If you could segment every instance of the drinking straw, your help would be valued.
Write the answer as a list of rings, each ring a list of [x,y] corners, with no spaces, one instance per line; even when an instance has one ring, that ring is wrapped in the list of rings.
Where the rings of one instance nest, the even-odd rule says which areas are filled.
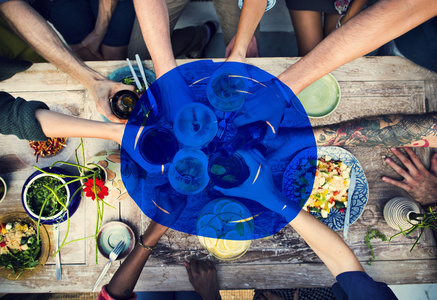
[[[146,77],[142,63],[142,62],[138,54],[135,55],[135,56],[137,63],[138,66],[142,77],[142,79],[145,85],[145,91],[148,87],[148,85]]]
[[[135,81],[137,88],[141,91],[142,91],[142,87],[137,76],[129,59],[128,57],[126,60],[128,63],[130,69]]]

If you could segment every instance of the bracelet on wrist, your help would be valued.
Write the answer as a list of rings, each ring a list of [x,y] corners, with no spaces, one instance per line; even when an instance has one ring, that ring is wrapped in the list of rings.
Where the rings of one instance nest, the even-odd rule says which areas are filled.
[[[144,249],[152,251],[156,248],[157,245],[153,246],[148,246],[143,244],[142,241],[142,237],[144,236],[140,236],[139,241],[138,239],[138,244],[144,248]]]

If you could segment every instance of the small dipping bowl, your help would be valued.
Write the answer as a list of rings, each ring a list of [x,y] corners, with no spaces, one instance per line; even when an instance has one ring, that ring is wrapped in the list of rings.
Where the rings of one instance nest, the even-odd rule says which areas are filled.
[[[131,252],[135,245],[135,236],[131,228],[126,224],[122,222],[116,221],[112,221],[102,226],[98,234],[97,239],[97,246],[99,251],[105,258],[109,259],[109,255],[113,248],[122,240],[125,242],[124,248],[116,260],[119,260],[124,258]]]
[[[319,118],[326,117],[336,109],[339,103],[341,94],[339,85],[337,81],[330,73],[313,83],[296,96],[301,102],[308,116],[314,118]]]

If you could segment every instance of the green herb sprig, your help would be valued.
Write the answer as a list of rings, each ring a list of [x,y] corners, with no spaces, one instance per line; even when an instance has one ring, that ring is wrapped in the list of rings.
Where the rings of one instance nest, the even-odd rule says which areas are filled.
[[[367,263],[370,266],[375,259],[374,248],[370,243],[372,239],[380,239],[383,241],[387,241],[387,237],[376,229],[374,229],[370,227],[365,237],[365,242],[371,253],[371,257]]]

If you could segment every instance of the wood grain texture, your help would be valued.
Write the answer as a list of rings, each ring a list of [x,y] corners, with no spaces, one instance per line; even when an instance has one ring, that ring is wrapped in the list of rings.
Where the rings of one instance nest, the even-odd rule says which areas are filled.
[[[328,286],[334,284],[334,278],[313,252],[291,227],[285,227],[272,237],[253,241],[249,250],[241,259],[230,262],[219,261],[205,251],[196,236],[170,230],[164,236],[145,267],[137,286],[137,290],[191,290],[182,261],[194,258],[211,258],[217,265],[221,289],[278,288]],[[350,227],[347,243],[372,277],[389,284],[432,283],[437,281],[437,252],[432,234],[427,233],[413,252],[408,252],[414,242],[414,236],[407,238],[399,235],[391,244],[377,240],[372,241],[375,250],[376,260],[371,266],[364,265],[370,257],[370,253],[363,240],[370,227],[377,229],[388,236],[397,233],[385,223],[382,214],[385,203],[394,197],[408,195],[403,191],[379,180],[383,175],[399,179],[398,175],[383,161],[385,157],[395,158],[387,148],[346,147],[362,164],[369,184],[370,192],[368,203],[360,218]],[[433,73],[399,57],[363,57],[343,66],[332,72],[340,84],[342,96],[339,108],[326,118],[310,120],[313,126],[340,122],[360,117],[384,114],[419,114],[428,111],[437,111],[437,73]],[[82,85],[50,64],[34,64],[30,69],[0,83],[0,89],[29,100],[39,100],[58,103],[67,107],[73,115],[101,121],[92,98]],[[56,282],[54,260],[49,258],[47,265],[34,277],[22,282],[11,282],[0,278],[0,290],[7,293],[20,292],[86,292],[90,290],[106,261],[102,256],[98,255],[98,265],[95,264],[94,240],[89,239],[66,246],[61,252],[63,264],[63,278],[62,282]],[[1,213],[23,210],[21,203],[21,188],[26,178],[33,172],[33,168],[22,163],[11,149],[12,137],[0,135],[0,174],[8,183],[8,195],[1,205]],[[146,229],[150,219],[142,213],[133,200],[129,198],[118,204],[115,209],[105,208],[105,222],[120,220],[129,224],[138,236]],[[78,210],[71,220],[70,237],[75,238],[93,235],[95,229],[96,213],[95,202],[84,198]],[[296,62],[299,58],[264,58],[247,60],[276,76]],[[86,159],[103,149],[118,149],[119,145],[108,141],[85,139]],[[92,62],[86,64],[106,76],[118,68],[126,66],[124,61]],[[274,179],[277,185],[281,186],[282,174],[289,162],[286,160],[272,163]],[[162,177],[149,176],[150,192],[153,196],[153,185],[162,183]],[[417,149],[417,154],[427,163],[430,151],[426,149]],[[112,266],[102,282],[106,283],[116,270],[119,262]],[[289,124],[292,116],[286,114],[283,125]],[[153,70],[153,64],[148,60],[145,65]],[[192,60],[177,60],[178,64],[184,64]]]

